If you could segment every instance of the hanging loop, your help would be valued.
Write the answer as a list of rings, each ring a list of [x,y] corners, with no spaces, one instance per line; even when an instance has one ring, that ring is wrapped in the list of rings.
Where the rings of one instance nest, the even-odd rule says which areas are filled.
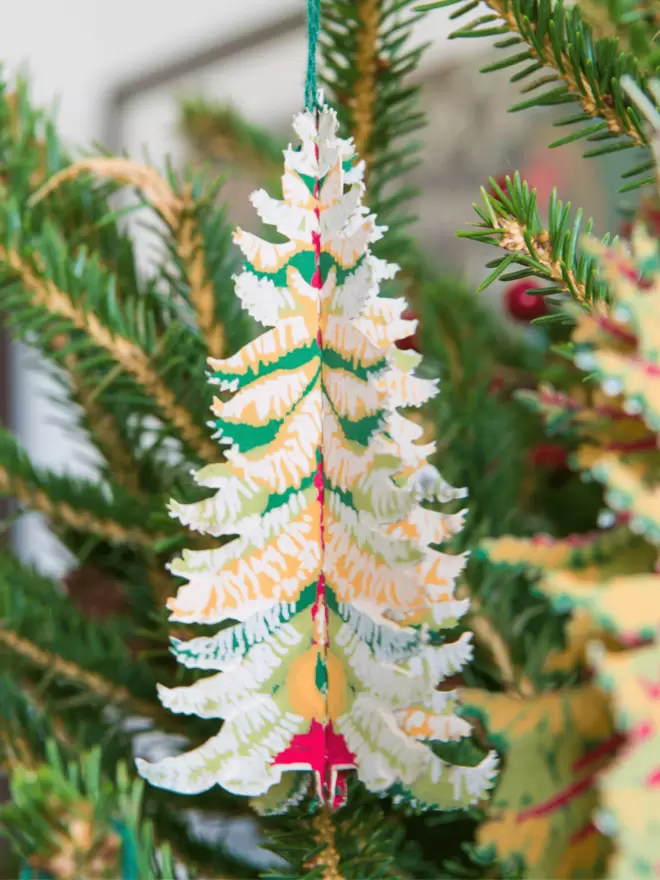
[[[308,48],[307,71],[305,87],[305,105],[307,110],[312,111],[316,109],[317,105],[317,78],[316,59],[317,49],[320,27],[320,0],[308,0],[307,6],[308,20]]]

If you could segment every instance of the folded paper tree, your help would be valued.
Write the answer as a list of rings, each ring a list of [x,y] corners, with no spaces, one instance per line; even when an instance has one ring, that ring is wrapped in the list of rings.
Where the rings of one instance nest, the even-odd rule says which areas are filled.
[[[282,240],[273,244],[239,229],[234,238],[247,259],[235,291],[252,317],[271,328],[227,360],[210,360],[211,378],[222,396],[213,403],[215,437],[227,447],[224,462],[200,469],[195,480],[215,493],[196,505],[171,504],[171,513],[188,527],[211,536],[236,536],[212,550],[188,552],[171,564],[171,572],[187,581],[169,603],[172,621],[223,626],[214,636],[174,642],[176,658],[188,667],[216,672],[190,686],[161,690],[161,700],[171,711],[225,720],[218,734],[196,749],[154,764],[139,761],[139,772],[154,785],[191,795],[219,785],[236,794],[251,796],[260,812],[281,811],[305,795],[313,779],[318,800],[336,807],[345,802],[347,773],[354,771],[367,789],[410,801],[419,809],[457,809],[481,800],[494,782],[497,755],[490,753],[476,766],[451,766],[435,754],[429,743],[469,737],[471,726],[456,714],[457,694],[436,687],[471,659],[471,633],[456,631],[469,600],[454,598],[454,585],[466,559],[430,549],[461,529],[463,514],[445,514],[423,507],[421,501],[450,501],[465,494],[447,485],[427,460],[434,444],[419,445],[421,429],[396,409],[420,406],[437,393],[436,381],[414,375],[421,355],[397,350],[395,342],[413,334],[416,322],[402,319],[406,300],[378,297],[379,283],[394,276],[397,267],[372,256],[368,246],[385,232],[363,205],[363,164],[356,161],[352,142],[338,138],[336,114],[326,107],[296,116],[294,126],[303,146],[286,149],[281,201],[258,190],[251,199],[263,221],[275,227]]]

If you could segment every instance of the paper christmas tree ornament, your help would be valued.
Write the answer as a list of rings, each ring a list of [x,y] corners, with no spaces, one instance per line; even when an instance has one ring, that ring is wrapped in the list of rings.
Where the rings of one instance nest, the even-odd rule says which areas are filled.
[[[602,528],[592,534],[555,540],[542,536],[530,539],[506,537],[486,542],[484,548],[492,563],[513,566],[525,565],[534,576],[534,588],[542,591],[559,611],[573,613],[565,651],[548,657],[547,671],[561,668],[560,661],[570,660],[568,669],[590,666],[601,689],[609,694],[610,711],[619,741],[606,767],[598,775],[599,803],[593,826],[611,836],[616,855],[610,860],[608,877],[618,880],[657,876],[660,864],[660,568],[660,483],[658,479],[660,342],[658,331],[660,280],[660,243],[644,211],[632,227],[630,242],[584,243],[598,260],[600,275],[608,283],[609,307],[606,316],[594,310],[576,310],[570,350],[579,380],[569,394],[547,385],[526,397],[553,430],[579,442],[571,461],[574,467],[603,485],[606,509]],[[589,702],[581,699],[582,710]]]
[[[274,244],[239,229],[234,236],[246,259],[235,290],[247,312],[269,329],[230,358],[210,361],[210,381],[219,389],[213,408],[215,436],[225,447],[224,462],[202,468],[194,478],[214,494],[191,506],[172,502],[171,511],[186,527],[219,538],[217,549],[183,553],[170,567],[185,583],[169,603],[172,621],[215,626],[215,634],[172,644],[179,663],[205,672],[192,686],[161,690],[160,699],[171,711],[219,720],[219,733],[197,748],[153,764],[139,761],[139,772],[154,785],[190,795],[219,785],[236,794],[251,796],[261,812],[282,811],[313,787],[319,800],[336,807],[344,803],[347,774],[354,773],[369,790],[409,801],[419,809],[457,809],[480,801],[494,784],[497,755],[490,753],[475,767],[445,763],[429,745],[470,736],[471,726],[457,714],[457,693],[437,687],[471,660],[471,634],[457,629],[469,601],[455,599],[453,586],[467,559],[432,549],[460,530],[464,516],[427,509],[421,502],[445,502],[461,497],[427,461],[434,444],[418,445],[421,429],[398,412],[399,407],[418,407],[437,393],[436,382],[414,374],[421,355],[396,349],[395,342],[414,333],[416,322],[403,319],[405,300],[378,297],[379,284],[398,268],[372,256],[368,246],[384,233],[363,205],[363,163],[355,161],[352,142],[338,138],[335,112],[325,107],[298,115],[293,124],[302,146],[286,149],[281,201],[260,190],[251,199],[261,218],[276,229],[281,240]]]

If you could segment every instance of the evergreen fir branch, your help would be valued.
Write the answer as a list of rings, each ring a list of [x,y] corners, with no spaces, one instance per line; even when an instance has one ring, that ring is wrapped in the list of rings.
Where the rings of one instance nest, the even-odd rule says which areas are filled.
[[[135,697],[126,687],[116,685],[96,673],[92,673],[52,652],[46,651],[27,639],[23,638],[10,629],[0,625],[0,646],[8,650],[32,666],[59,678],[94,695],[95,699],[130,710],[148,718],[161,717],[158,705]]]
[[[5,553],[0,556],[0,645],[7,657],[14,658],[24,670],[53,677],[69,687],[84,692],[87,698],[99,703],[116,705],[124,710],[158,721],[166,729],[173,729],[170,716],[151,700],[156,688],[150,670],[143,662],[132,658],[126,642],[130,635],[124,622],[107,620],[100,623],[82,616],[51,579],[44,576]]]
[[[82,752],[95,748],[103,740],[102,764],[105,777],[112,778],[123,761],[132,767],[133,749],[129,733],[121,736],[116,728],[108,731],[108,722],[102,723],[97,709],[91,709],[89,713],[80,713],[80,707],[73,707],[64,714],[60,707],[64,700],[49,699],[53,687],[36,689],[30,682],[28,700],[24,689],[19,690],[16,678],[0,675],[0,705],[2,709],[2,728],[0,732],[0,765],[9,769],[22,766],[36,769],[48,759],[48,742],[54,739],[59,743],[61,753],[68,758],[76,758]],[[255,867],[231,855],[219,840],[210,846],[191,838],[178,803],[157,790],[147,789],[143,813],[153,821],[153,831],[148,832],[155,845],[160,846],[166,841],[176,860],[195,876],[252,879],[255,875]],[[247,814],[241,803],[218,796],[212,798],[210,812],[225,811],[233,816]],[[199,798],[190,798],[190,808],[197,807]],[[172,880],[174,873],[165,875],[162,880]],[[39,700],[32,700],[32,693],[39,692]]]
[[[308,876],[314,876],[315,871],[319,868],[323,869],[319,876],[321,880],[341,880],[340,867],[340,854],[337,848],[335,836],[335,826],[332,817],[327,808],[319,811],[311,820],[317,845],[318,853],[310,858],[303,866]]]
[[[648,147],[648,138],[643,130],[639,114],[621,89],[620,80],[625,75],[630,76],[642,91],[646,91],[645,73],[633,55],[621,53],[617,38],[595,39],[590,25],[583,20],[579,5],[568,9],[562,0],[485,0],[493,14],[479,17],[452,34],[452,38],[473,37],[514,34],[496,44],[500,49],[514,48],[514,54],[482,70],[486,72],[525,65],[523,69],[512,76],[512,82],[526,80],[547,68],[553,68],[555,74],[538,76],[522,89],[525,94],[535,93],[511,109],[517,111],[534,107],[579,104],[582,112],[554,124],[563,125],[594,121],[551,146],[557,146],[570,140],[607,141],[606,145],[584,155],[601,154],[634,147]],[[423,10],[460,6],[452,16],[456,18],[473,10],[472,2],[459,6],[460,0],[439,0],[419,7]],[[638,179],[634,185],[640,186],[648,179]]]
[[[0,84],[0,161],[2,168],[0,183],[22,209],[48,176],[71,163],[70,156],[58,137],[55,125],[44,113],[32,107],[26,83],[20,78],[11,92],[6,84]],[[137,288],[136,264],[132,241],[118,223],[110,223],[106,220],[112,212],[108,201],[115,187],[93,188],[86,181],[76,181],[63,193],[57,193],[43,209],[39,206],[31,213],[37,225],[45,220],[54,218],[69,242],[74,245],[82,240],[96,252],[118,279],[118,296]],[[76,375],[76,357],[70,353],[60,362],[69,374],[70,385],[65,392],[81,409],[85,429],[107,462],[116,482],[137,491],[137,463],[115,411],[102,400],[102,396],[83,386]],[[52,338],[51,347],[61,347],[70,343],[66,334]]]
[[[536,203],[536,193],[516,172],[513,179],[507,176],[505,187],[501,188],[494,179],[490,179],[492,193],[481,190],[484,208],[475,203],[474,207],[480,221],[473,230],[459,232],[458,236],[493,245],[506,253],[487,265],[493,270],[478,289],[483,290],[497,279],[508,280],[530,277],[537,277],[549,283],[550,287],[540,291],[539,296],[566,292],[583,305],[596,304],[600,309],[605,306],[607,294],[606,284],[598,278],[595,258],[577,245],[580,237],[591,233],[593,221],[589,219],[583,229],[581,208],[571,219],[571,205],[558,201],[555,189],[551,196],[547,229],[542,223]]]
[[[351,785],[347,806],[338,813],[322,812],[310,817],[307,806],[302,805],[283,817],[266,821],[265,829],[269,844],[267,848],[288,862],[288,868],[274,868],[260,875],[268,880],[361,880],[367,876],[370,880],[385,880],[390,877],[399,880],[436,880],[438,867],[425,859],[419,846],[406,839],[406,827],[402,816],[383,808],[382,800],[359,790],[356,785]]]
[[[97,157],[76,163],[53,177],[36,195],[33,201],[41,201],[81,175],[89,173],[100,179],[108,178],[118,184],[129,185],[136,189],[143,205],[155,211],[165,225],[170,241],[165,236],[165,243],[179,271],[179,279],[164,269],[164,278],[173,283],[174,291],[190,306],[192,322],[198,328],[210,354],[217,357],[224,351],[225,343],[239,335],[239,344],[244,341],[249,324],[235,305],[230,280],[233,272],[239,265],[232,246],[231,233],[222,209],[215,207],[221,180],[208,186],[203,176],[180,180],[169,167],[167,176],[163,177],[152,168],[124,159],[109,157]],[[231,323],[232,316],[237,319],[237,327],[225,330],[224,323]],[[222,307],[228,307],[227,315]]]
[[[170,847],[156,847],[150,822],[142,822],[143,786],[139,780],[130,780],[124,764],[117,765],[115,783],[103,778],[101,770],[101,750],[97,748],[65,764],[55,742],[47,743],[45,763],[15,766],[11,775],[12,802],[0,810],[5,836],[9,837],[17,854],[32,868],[43,870],[54,876],[119,876],[120,866],[128,866],[129,873],[150,880],[175,877]]]
[[[369,206],[388,227],[388,234],[375,248],[379,255],[395,258],[405,269],[417,256],[404,230],[412,220],[404,206],[417,192],[405,183],[405,176],[419,164],[421,144],[410,139],[412,134],[424,126],[425,118],[419,107],[420,87],[409,84],[408,77],[417,67],[426,45],[411,47],[415,26],[422,15],[412,11],[415,0],[361,0],[357,4],[341,0],[323,0],[321,8],[323,27],[321,37],[322,59],[322,79],[336,108],[344,136],[354,137],[356,153],[365,164]]]
[[[286,143],[260,126],[252,124],[233,108],[201,99],[187,99],[181,103],[181,126],[184,133],[202,155],[216,161],[232,165],[255,174],[264,179],[279,178],[282,156]]]
[[[209,355],[216,358],[222,357],[225,347],[225,342],[222,323],[217,320],[214,287],[207,274],[205,248],[193,216],[188,216],[181,224],[177,238],[177,252],[184,267],[189,290],[189,298],[196,315],[198,325],[207,347]],[[196,206],[189,194],[184,203],[184,210],[191,214]]]
[[[175,228],[168,228],[162,239],[171,258],[172,270],[166,267],[164,275],[172,295],[177,296],[190,306],[190,323],[198,327],[210,356],[218,358],[239,348],[254,335],[255,325],[241,309],[234,294],[232,278],[240,268],[240,258],[233,246],[231,228],[226,218],[226,210],[218,205],[222,179],[209,183],[197,174],[181,183],[170,172],[169,181],[174,191],[182,190],[180,217]]]
[[[608,37],[617,39],[621,50],[634,56],[642,68],[652,74],[660,64],[660,46],[657,41],[660,30],[660,12],[654,0],[580,0],[580,9],[584,18],[590,23],[597,38]]]
[[[83,415],[84,428],[107,464],[109,473],[116,483],[135,495],[139,492],[139,466],[133,450],[128,446],[126,439],[117,422],[116,414],[103,405],[97,388],[92,388],[79,380],[84,369],[75,353],[71,349],[70,339],[63,334],[52,339],[51,346],[55,352],[67,349],[69,353],[58,359],[62,361],[68,372],[68,390],[70,398],[80,409]]]
[[[509,647],[506,641],[487,615],[483,613],[481,601],[476,597],[470,597],[471,606],[468,618],[468,623],[475,636],[475,641],[482,644],[488,651],[498,670],[505,690],[516,692],[526,698],[532,696],[534,692],[533,685],[526,679],[520,677],[513,664]],[[465,586],[457,595],[464,597],[469,596],[469,591]]]
[[[0,495],[13,497],[30,510],[42,513],[58,528],[70,528],[115,543],[132,545],[149,549],[164,538],[163,526],[172,530],[166,518],[160,513],[155,515],[135,498],[116,489],[111,497],[96,484],[77,478],[54,474],[34,468],[12,434],[0,428]],[[149,521],[153,520],[153,530],[149,530]]]
[[[358,17],[360,25],[356,35],[355,70],[356,75],[352,95],[353,135],[357,154],[365,161],[365,184],[368,184],[372,156],[369,149],[375,126],[374,116],[376,108],[376,70],[378,58],[379,16],[379,0],[364,0],[359,5]]]
[[[73,266],[61,265],[67,258],[58,235],[52,230],[33,243],[39,250],[39,263],[43,265],[49,256],[55,263],[41,269],[36,260],[12,247],[0,248],[0,265],[4,270],[3,304],[11,310],[10,326],[17,326],[23,335],[47,326],[54,337],[67,332],[72,340],[71,346],[57,351],[61,360],[74,348],[81,355],[79,366],[84,367],[87,381],[102,382],[105,388],[125,371],[157,406],[154,414],[161,414],[190,450],[201,457],[214,462],[218,457],[217,446],[208,439],[199,399],[195,400],[198,416],[197,420],[180,400],[184,393],[180,380],[201,355],[192,334],[179,324],[170,324],[164,337],[154,338],[154,316],[146,311],[148,301],[137,302],[135,308],[122,310],[114,295],[114,283],[93,262],[80,255]],[[66,292],[46,272],[51,269],[69,283]],[[192,389],[188,389],[188,402],[192,402]],[[170,372],[168,384],[163,377],[165,372]],[[104,375],[102,380],[98,373],[102,367]]]

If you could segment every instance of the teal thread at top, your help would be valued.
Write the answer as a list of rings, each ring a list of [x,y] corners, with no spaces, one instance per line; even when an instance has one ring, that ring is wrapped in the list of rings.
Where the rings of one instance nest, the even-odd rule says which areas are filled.
[[[320,27],[320,0],[308,0],[307,8],[308,12],[308,48],[307,71],[305,87],[305,106],[308,111],[314,111],[317,106],[317,83],[316,56]]]

